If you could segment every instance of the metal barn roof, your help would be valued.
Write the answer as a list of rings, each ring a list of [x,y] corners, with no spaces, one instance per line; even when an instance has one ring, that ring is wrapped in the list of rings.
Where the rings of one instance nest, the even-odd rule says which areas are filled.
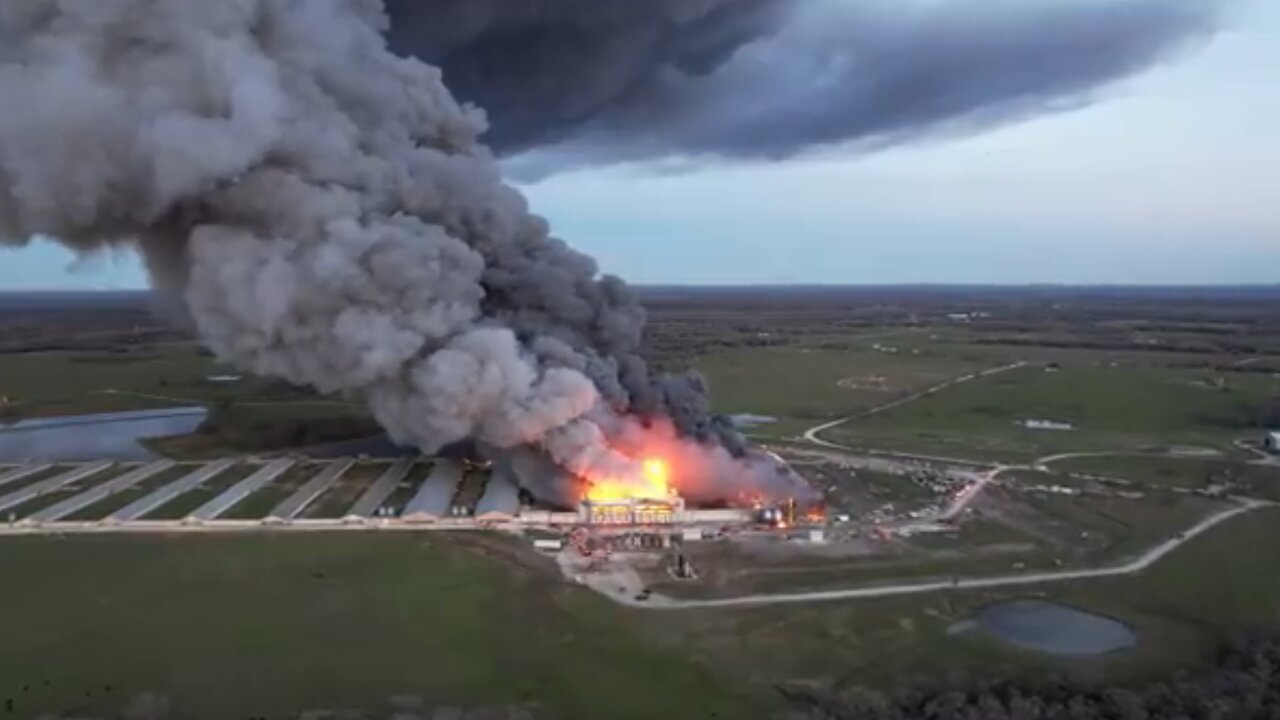
[[[430,475],[404,509],[402,516],[407,519],[437,519],[447,516],[454,496],[462,478],[462,467],[456,462],[449,460],[441,460],[433,468]]]
[[[476,506],[475,518],[480,519],[501,519],[514,518],[518,513],[520,504],[518,487],[512,476],[509,468],[505,466],[495,466],[493,473],[490,478],[483,494]]]

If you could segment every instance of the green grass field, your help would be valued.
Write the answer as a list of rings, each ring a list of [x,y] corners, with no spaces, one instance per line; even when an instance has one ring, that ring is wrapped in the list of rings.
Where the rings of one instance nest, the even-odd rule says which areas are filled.
[[[857,479],[867,484],[870,499],[874,502],[886,502],[903,504],[907,506],[916,506],[925,504],[937,499],[935,493],[912,477],[906,475],[894,474],[863,469],[859,469],[854,472]]]
[[[1280,548],[1280,508],[1255,512],[1222,525],[1174,553],[1146,573],[1127,577],[991,591],[947,592],[860,602],[778,606],[730,612],[706,611],[682,613],[680,628],[691,645],[732,665],[746,677],[799,680],[849,686],[893,687],[918,681],[936,683],[941,678],[1072,675],[1081,679],[1113,683],[1138,680],[1211,663],[1213,647],[1232,632],[1244,628],[1280,628]],[[989,602],[1024,597],[1046,597],[1121,619],[1136,628],[1140,642],[1134,650],[1089,660],[1061,660],[1006,646],[979,634],[949,635],[947,629]]]
[[[1144,575],[992,592],[947,592],[877,601],[666,613],[629,612],[559,580],[545,563],[497,536],[358,535],[9,538],[0,554],[0,577],[23,579],[6,587],[6,612],[25,621],[7,625],[0,648],[0,695],[16,698],[18,717],[53,711],[85,713],[114,711],[139,692],[156,692],[171,698],[178,717],[213,718],[279,715],[304,708],[375,707],[394,694],[420,694],[434,704],[463,706],[523,702],[540,703],[544,717],[599,718],[702,717],[768,718],[775,705],[768,684],[782,680],[887,686],[965,669],[973,676],[1067,673],[1115,682],[1208,662],[1207,651],[1235,627],[1280,627],[1280,510],[1265,510],[1230,521],[1175,553]],[[1116,617],[1134,626],[1141,638],[1136,650],[1089,661],[1060,661],[1001,645],[979,635],[950,636],[946,629],[989,601],[1043,595]]]
[[[1227,460],[1183,457],[1165,457],[1145,455],[1119,455],[1111,456],[1072,458],[1055,463],[1055,470],[1112,477],[1148,485],[1199,488],[1215,483],[1227,482],[1240,484],[1264,491],[1267,484],[1272,483],[1280,490],[1280,468],[1261,466]]]
[[[1171,537],[1225,506],[1220,502],[1194,496],[1152,493],[1140,499],[1088,496],[1036,495],[1025,497],[1026,502],[1036,509],[1048,524],[1057,524],[1065,531],[1080,534],[1077,540],[1067,545],[1070,552],[1059,553],[1061,558],[1074,560],[1074,564],[1090,564],[1121,559],[1135,555]]]
[[[950,533],[927,533],[913,536],[907,541],[912,546],[929,550],[961,550],[965,552],[980,551],[987,546],[1016,545],[1033,545],[1033,538],[1004,523],[981,518],[974,518],[961,523],[957,531]]]
[[[846,351],[803,348],[760,348],[738,349],[705,355],[696,362],[696,368],[706,376],[711,386],[714,407],[718,412],[760,414],[777,418],[779,422],[759,425],[750,432],[765,437],[787,437],[821,421],[851,414],[883,404],[903,395],[944,381],[982,366],[979,360],[922,350],[920,355],[879,353],[869,347]]]
[[[55,711],[80,715],[116,711],[138,692],[159,692],[173,701],[172,717],[222,719],[254,716],[277,717],[307,708],[384,707],[389,696],[416,693],[432,704],[462,706],[530,702],[542,707],[539,718],[633,718],[676,717],[767,718],[771,705],[766,689],[729,681],[709,661],[653,638],[648,629],[662,625],[662,618],[625,612],[587,591],[568,586],[501,537],[311,534],[304,536],[41,538],[7,539],[0,555],[0,577],[23,579],[5,587],[5,614],[25,621],[6,624],[0,648],[0,698],[15,698],[19,718]]]
[[[1007,485],[1014,490],[1033,486],[1095,487],[1098,483],[1074,477],[1065,472],[1046,472],[1022,469],[1003,471],[999,476],[1000,484]]]
[[[377,435],[378,428],[362,405],[335,398],[319,397],[310,391],[270,379],[247,376],[225,383],[211,378],[238,374],[203,354],[194,343],[162,343],[120,352],[58,352],[27,354],[0,354],[0,396],[8,400],[0,409],[0,423],[38,417],[193,406],[211,407],[211,418],[220,418],[216,431],[169,437],[143,439],[143,444],[157,454],[180,460],[196,460],[285,449]]]
[[[1054,373],[1031,367],[961,385],[873,417],[833,429],[827,437],[860,445],[959,454],[982,452],[1022,459],[1040,454],[1084,450],[1140,450],[1185,444],[1229,449],[1229,441],[1242,433],[1221,423],[1242,417],[1242,408],[1280,392],[1280,380],[1267,376],[1247,375],[1231,376],[1221,388],[1206,386],[1202,372],[1182,370],[1102,366],[1069,368]],[[1074,423],[1075,431],[1040,431],[1021,428],[1017,422],[1028,419],[1046,419]]]
[[[238,383],[223,384],[206,381],[209,376],[228,372],[209,358],[202,355],[188,342],[143,347],[131,352],[113,353],[76,353],[0,354],[0,395],[8,396],[14,404],[9,413],[10,418],[161,408],[233,397],[247,389]],[[245,380],[244,385],[253,385],[259,393],[268,384],[258,380]]]
[[[1179,533],[1224,506],[1226,502],[1173,493],[1150,493],[1140,499],[1092,495],[1074,496],[1038,493],[1019,493],[980,510],[978,516],[966,517],[953,532],[923,533],[890,540],[863,538],[863,552],[811,553],[724,541],[692,544],[683,551],[700,571],[697,581],[675,581],[661,569],[646,576],[662,592],[688,598],[725,597],[751,593],[835,589],[914,578],[947,580],[954,577],[1122,563]],[[1008,502],[1015,502],[1022,510],[1008,517]],[[910,482],[906,477],[888,476],[902,482]]]

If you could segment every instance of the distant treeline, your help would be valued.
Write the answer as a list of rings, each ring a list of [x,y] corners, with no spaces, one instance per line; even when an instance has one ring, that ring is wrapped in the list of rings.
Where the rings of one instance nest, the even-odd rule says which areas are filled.
[[[1158,342],[1136,342],[1128,340],[1086,339],[1082,337],[1066,339],[1040,338],[1014,338],[986,337],[973,340],[974,344],[983,345],[1030,347],[1041,347],[1061,349],[1084,349],[1093,350],[1168,353],[1262,355],[1269,351],[1265,349],[1252,344],[1233,342],[1223,342],[1212,344],[1191,343],[1165,339]]]
[[[1034,682],[1018,681],[991,682],[962,689],[920,689],[888,694],[861,691],[839,696],[797,687],[780,688],[796,710],[794,718],[808,720],[1275,720],[1280,717],[1280,634],[1269,633],[1240,638],[1221,649],[1213,670],[1199,677],[1181,677],[1140,687],[1093,686],[1064,680]]]

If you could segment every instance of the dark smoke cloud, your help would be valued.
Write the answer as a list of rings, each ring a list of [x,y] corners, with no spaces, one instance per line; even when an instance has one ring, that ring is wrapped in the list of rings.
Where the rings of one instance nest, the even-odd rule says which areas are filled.
[[[787,157],[817,146],[853,142],[867,149],[938,134],[959,133],[1088,102],[1100,86],[1150,67],[1190,41],[1215,30],[1222,0],[672,0],[633,2],[590,0],[391,0],[393,50],[420,55],[443,69],[454,93],[488,109],[492,128],[486,140],[507,156],[529,151],[517,167],[551,171],[563,166],[680,156],[768,159]]]
[[[785,487],[788,477],[740,451],[734,431],[709,417],[704,385],[696,378],[651,378],[641,354],[645,312],[623,281],[600,274],[595,262],[554,236],[517,190],[504,182],[494,156],[479,140],[485,120],[475,109],[457,102],[435,67],[386,51],[387,18],[380,0],[112,0],[54,3],[44,0],[0,0],[0,249],[45,234],[82,253],[131,246],[143,255],[155,287],[220,359],[244,370],[364,401],[392,439],[432,453],[466,440],[498,456],[533,447],[576,475],[646,487],[636,454],[662,442],[702,486],[728,482],[721,492]]]

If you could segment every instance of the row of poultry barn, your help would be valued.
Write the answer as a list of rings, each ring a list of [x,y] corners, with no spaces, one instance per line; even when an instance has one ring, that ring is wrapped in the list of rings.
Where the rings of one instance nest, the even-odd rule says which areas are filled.
[[[404,508],[399,517],[407,521],[432,522],[452,516],[465,514],[481,521],[512,521],[520,513],[521,501],[519,489],[510,473],[503,468],[489,474],[481,495],[473,508],[455,504],[455,499],[458,495],[464,479],[464,469],[460,464],[444,461],[436,464],[430,474]]]
[[[469,471],[457,461],[407,458],[391,462],[361,462],[348,458],[320,461],[285,458],[263,461],[230,458],[202,463],[178,463],[166,460],[143,463],[88,462],[60,464],[38,463],[0,467],[0,517],[10,522],[47,523],[71,520],[93,520],[117,523],[161,519],[201,522],[234,518],[285,521],[307,518],[346,520],[397,518],[408,521],[431,522],[453,517],[499,522],[513,520],[520,513],[521,495],[509,472],[475,468]]]
[[[40,524],[74,521],[114,525],[161,520],[201,523],[230,520],[282,523],[301,521],[491,524],[518,523],[534,525],[658,525],[691,522],[734,522],[742,519],[741,512],[729,510],[687,510],[678,496],[660,500],[540,504],[529,486],[548,482],[510,465],[489,466],[448,459],[405,458],[392,461],[363,461],[347,458],[320,461],[292,458],[253,460],[230,458],[200,463],[180,463],[168,460],[139,463],[88,462],[65,464],[34,464],[0,467],[0,522]]]

